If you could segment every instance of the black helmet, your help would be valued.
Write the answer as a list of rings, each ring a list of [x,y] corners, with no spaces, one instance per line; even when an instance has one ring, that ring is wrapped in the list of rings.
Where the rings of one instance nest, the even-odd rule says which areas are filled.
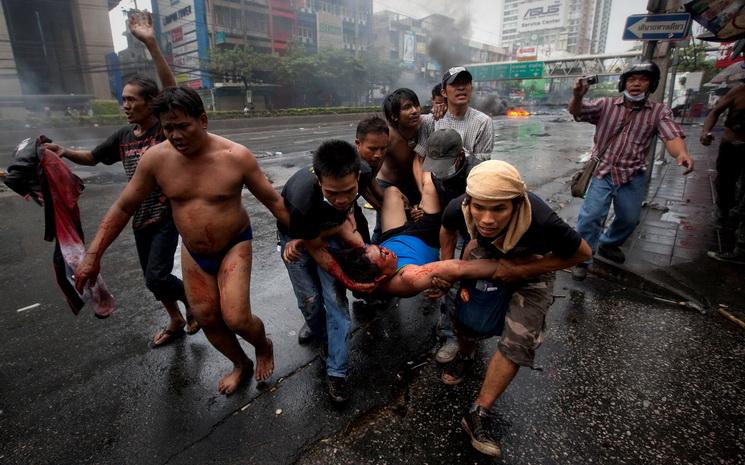
[[[660,79],[660,69],[656,64],[650,61],[643,61],[631,65],[621,74],[618,86],[618,91],[622,93],[625,89],[626,81],[629,76],[633,74],[644,74],[648,76],[650,80],[650,86],[647,93],[652,93],[657,89]]]

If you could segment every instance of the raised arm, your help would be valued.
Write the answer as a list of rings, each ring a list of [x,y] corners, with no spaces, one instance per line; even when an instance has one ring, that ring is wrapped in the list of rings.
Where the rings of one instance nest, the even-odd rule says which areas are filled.
[[[152,168],[152,162],[153,156],[142,156],[134,175],[118,198],[105,215],[93,240],[86,251],[85,256],[77,268],[75,274],[75,287],[81,294],[88,283],[94,283],[100,271],[100,261],[105,251],[121,232],[137,208],[156,187],[156,183]],[[150,148],[146,153],[151,152]]]
[[[278,221],[286,227],[289,225],[289,215],[283,199],[280,194],[276,191],[260,168],[255,156],[246,147],[240,146],[239,154],[242,165],[244,182],[249,191],[276,217]]]
[[[581,114],[582,110],[582,102],[584,95],[588,92],[589,87],[586,81],[582,78],[576,78],[573,88],[573,94],[569,102],[568,109],[569,113],[573,115],[575,119],[579,118]]]
[[[163,87],[171,87],[177,85],[175,77],[158,45],[152,23],[152,17],[150,12],[139,12],[130,15],[128,23],[129,29],[133,36],[142,42],[146,47],[151,55],[156,68],[156,71]]]

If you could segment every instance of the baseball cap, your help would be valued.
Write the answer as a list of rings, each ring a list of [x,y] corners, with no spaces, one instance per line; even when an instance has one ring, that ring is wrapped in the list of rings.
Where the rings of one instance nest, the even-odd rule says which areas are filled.
[[[451,84],[461,75],[467,78],[469,82],[472,81],[472,76],[470,72],[466,68],[461,66],[451,68],[443,75],[442,84],[444,88],[447,84]]]
[[[427,152],[422,167],[422,171],[430,172],[437,178],[445,179],[456,173],[456,161],[459,155],[464,151],[460,134],[455,129],[439,129],[430,136],[427,141]]]

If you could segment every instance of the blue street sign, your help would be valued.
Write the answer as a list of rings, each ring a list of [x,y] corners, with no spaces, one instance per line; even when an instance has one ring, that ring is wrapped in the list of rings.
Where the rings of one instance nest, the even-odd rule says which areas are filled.
[[[690,14],[686,13],[671,13],[667,14],[643,15],[632,15],[627,18],[626,24],[623,35],[623,40],[639,40],[643,41],[654,40],[662,40],[666,41],[681,40],[687,38],[690,32],[691,20]]]

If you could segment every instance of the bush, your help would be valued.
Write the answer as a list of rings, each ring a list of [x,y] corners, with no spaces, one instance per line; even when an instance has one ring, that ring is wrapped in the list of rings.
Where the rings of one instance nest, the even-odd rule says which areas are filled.
[[[91,100],[91,106],[94,116],[105,115],[118,115],[120,112],[120,107],[118,101],[114,100]]]

